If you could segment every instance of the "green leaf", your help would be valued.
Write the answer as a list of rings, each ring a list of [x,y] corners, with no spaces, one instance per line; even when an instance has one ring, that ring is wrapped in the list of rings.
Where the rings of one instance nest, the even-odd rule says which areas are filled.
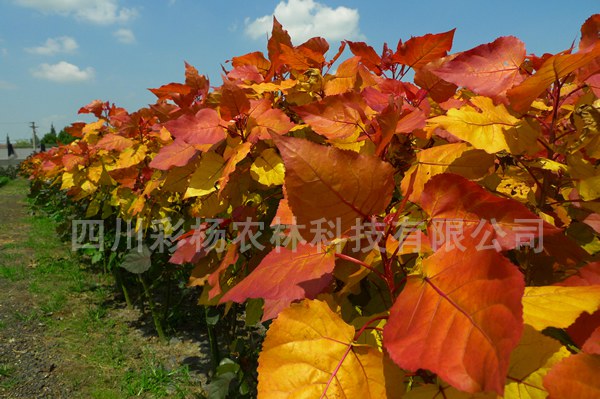
[[[137,274],[141,274],[147,271],[151,266],[151,257],[152,253],[148,247],[145,244],[140,251],[138,248],[132,249],[125,255],[122,262],[120,266],[132,273]]]

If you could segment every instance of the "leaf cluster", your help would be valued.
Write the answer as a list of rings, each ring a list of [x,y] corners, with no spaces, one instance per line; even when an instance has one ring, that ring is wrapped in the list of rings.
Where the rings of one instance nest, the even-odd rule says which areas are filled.
[[[34,179],[55,185],[86,207],[86,217],[135,219],[138,230],[147,235],[153,219],[182,220],[184,232],[169,262],[194,265],[188,285],[201,287],[200,304],[213,305],[260,299],[263,321],[272,320],[259,358],[258,397],[403,397],[407,398],[468,397],[597,397],[600,387],[595,377],[600,369],[600,188],[600,14],[583,23],[579,45],[556,54],[528,55],[523,42],[510,35],[462,52],[450,53],[454,31],[414,37],[378,52],[366,43],[344,41],[331,59],[326,59],[330,44],[318,37],[296,46],[276,19],[265,53],[255,52],[231,58],[221,86],[213,87],[193,66],[185,64],[185,81],[152,89],[157,102],[132,113],[107,102],[95,101],[79,111],[97,116],[95,123],[76,123],[66,131],[79,139],[30,158],[23,168]],[[414,82],[403,80],[412,69]],[[352,54],[337,64],[346,49]]]

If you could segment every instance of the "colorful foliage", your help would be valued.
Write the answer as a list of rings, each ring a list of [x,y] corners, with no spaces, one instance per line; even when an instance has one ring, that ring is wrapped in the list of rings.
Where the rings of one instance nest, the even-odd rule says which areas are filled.
[[[387,397],[391,398],[490,397],[523,398],[598,397],[600,318],[580,319],[600,311],[600,287],[596,258],[600,252],[600,64],[599,15],[595,15],[582,25],[580,47],[541,57],[526,52],[525,44],[510,35],[459,53],[450,53],[454,31],[410,38],[392,50],[385,44],[381,54],[364,42],[344,42],[331,60],[325,58],[330,45],[320,37],[295,46],[284,29],[275,19],[266,57],[259,51],[233,58],[221,86],[214,87],[190,65],[185,65],[185,83],[171,83],[153,90],[157,102],[133,113],[97,100],[80,110],[97,116],[97,122],[73,125],[70,132],[79,139],[31,158],[22,166],[31,178],[55,185],[86,206],[88,218],[137,220],[137,231],[149,235],[153,220],[169,220],[183,232],[171,262],[196,264],[189,285],[202,287],[201,304],[263,299],[263,320],[272,320],[259,360],[259,398]],[[353,55],[333,67],[347,46]],[[403,80],[411,69],[415,72],[414,83]]]

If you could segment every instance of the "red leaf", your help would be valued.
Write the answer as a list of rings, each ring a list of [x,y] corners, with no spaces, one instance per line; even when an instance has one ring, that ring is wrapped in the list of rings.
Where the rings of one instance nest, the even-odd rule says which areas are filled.
[[[295,126],[287,115],[281,110],[277,108],[272,108],[272,104],[270,100],[264,99],[259,100],[251,100],[247,128],[250,132],[247,138],[248,141],[255,143],[259,140],[264,140],[269,139],[271,133],[282,135],[286,133]]]
[[[194,115],[187,114],[166,123],[165,126],[173,136],[189,144],[215,144],[226,138],[225,130],[220,125],[221,120],[218,114],[215,110],[209,108],[205,108],[200,110]]]
[[[187,143],[181,139],[176,139],[173,143],[161,148],[157,155],[153,158],[149,165],[150,167],[162,170],[167,170],[177,166],[183,166],[187,164],[196,156],[197,152],[193,145]]]
[[[470,241],[463,252],[457,248],[444,247],[422,262],[422,275],[409,275],[405,286],[391,309],[388,322],[384,329],[384,345],[391,357],[400,367],[413,371],[422,368],[435,372],[445,381],[457,388],[466,392],[494,391],[502,395],[511,353],[518,343],[523,329],[521,298],[524,292],[524,278],[513,264],[493,249],[479,250],[475,247],[475,241]]]
[[[267,44],[268,56],[271,63],[270,69],[266,77],[266,80],[280,73],[281,66],[284,64],[280,57],[282,53],[281,44],[286,45],[289,47],[293,47],[291,39],[288,33],[274,16],[273,19],[273,25],[272,32]]]
[[[585,21],[581,28],[581,39],[579,45],[580,51],[585,51],[590,49],[597,43],[599,39],[600,29],[600,14],[593,15]]]
[[[304,122],[310,125],[315,132],[322,135],[331,140],[347,138],[358,132],[362,131],[366,117],[362,109],[365,105],[361,97],[353,93],[325,97],[323,100],[294,108],[298,115],[303,118]]]
[[[554,366],[544,378],[543,383],[549,394],[548,399],[562,399],[566,398],[589,399],[596,399],[600,397],[600,380],[598,376],[600,372],[600,356],[591,354],[581,353],[566,358]]]
[[[102,102],[99,100],[94,100],[94,101],[79,109],[78,113],[82,114],[83,113],[91,113],[98,118],[101,118],[104,111],[108,109],[109,103],[107,102]]]
[[[355,56],[361,56],[361,63],[370,70],[379,76],[382,74],[381,65],[382,60],[372,47],[363,42],[355,42],[347,41],[351,51]]]
[[[460,54],[440,67],[431,71],[444,80],[470,89],[478,94],[494,98],[505,95],[506,91],[523,80],[523,76],[519,72],[520,66],[525,59],[526,54],[525,45],[518,39],[511,36],[497,38],[494,42],[481,45]]]
[[[455,29],[446,32],[437,34],[427,34],[423,36],[416,37],[412,37],[403,44],[399,41],[397,50],[393,57],[394,61],[408,66],[414,69],[418,69],[433,61],[445,56],[452,46]]]
[[[260,73],[256,67],[252,65],[245,65],[236,67],[227,74],[227,77],[232,80],[240,80],[246,82],[253,82],[260,83],[264,81],[264,77]]]
[[[332,279],[335,260],[333,252],[326,252],[315,246],[308,244],[299,244],[295,250],[284,248],[277,248],[270,252],[248,276],[230,290],[221,298],[220,303],[231,301],[241,303],[250,298],[261,298],[265,300],[263,320],[267,320],[276,317],[278,313],[294,301],[306,298],[313,299],[327,287]]]
[[[485,221],[494,224],[499,230],[495,233],[495,238],[502,251],[517,248],[521,242],[529,243],[529,239],[538,238],[542,234],[559,234],[560,230],[544,222],[523,205],[514,200],[499,197],[487,191],[477,184],[459,175],[451,173],[443,173],[435,176],[428,181],[424,188],[418,203],[431,217],[432,222],[430,236],[433,242],[443,243],[447,240],[454,241],[455,237],[451,235],[449,231],[474,227]],[[465,233],[459,234],[464,239]]]
[[[563,281],[554,285],[565,286],[579,286],[600,285],[600,262],[593,262],[577,270],[577,273],[571,276]]]
[[[445,102],[453,96],[457,90],[457,86],[454,84],[441,79],[431,71],[443,64],[444,58],[440,58],[417,70],[415,74],[414,81],[418,86],[426,90],[434,101],[441,103]]]
[[[168,262],[175,264],[182,264],[191,262],[195,262],[206,255],[206,252],[203,244],[206,237],[205,230],[208,225],[204,224],[199,228],[191,230],[180,237],[175,251],[170,258]]]
[[[600,355],[600,326],[598,326],[592,333],[583,345],[582,349],[585,353]]]
[[[219,104],[219,111],[222,119],[226,121],[233,120],[235,116],[247,114],[250,108],[250,102],[243,90],[232,82],[225,82],[221,91],[221,100]]]
[[[191,92],[191,88],[185,84],[175,83],[170,83],[155,89],[149,89],[152,93],[156,95],[160,99],[172,99],[178,96],[185,95],[189,94]]]
[[[208,79],[203,75],[199,74],[196,68],[186,62],[185,65],[185,84],[189,87],[195,90],[194,95],[200,95],[205,98],[210,88]]]
[[[227,250],[220,263],[216,270],[209,275],[207,281],[212,287],[208,295],[209,299],[212,299],[218,295],[222,292],[220,285],[220,279],[221,275],[226,271],[228,267],[237,262],[239,255],[239,245],[236,243],[232,243],[228,245]]]

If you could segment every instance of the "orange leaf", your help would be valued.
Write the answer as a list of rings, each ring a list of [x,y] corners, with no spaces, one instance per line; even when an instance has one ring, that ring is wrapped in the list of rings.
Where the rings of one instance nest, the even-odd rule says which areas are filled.
[[[132,146],[133,144],[132,140],[123,136],[111,133],[107,133],[97,144],[97,147],[102,148],[108,150],[113,150],[122,151],[127,148]]]
[[[222,274],[226,271],[228,267],[237,262],[239,255],[239,247],[238,243],[230,243],[227,247],[227,251],[223,257],[217,269],[208,276],[207,281],[212,287],[209,292],[208,297],[211,300],[222,292],[220,285],[220,278]]]
[[[493,249],[478,250],[473,240],[468,242],[464,251],[457,248],[444,247],[422,262],[422,274],[409,276],[405,286],[390,311],[390,317],[384,329],[384,346],[394,361],[402,368],[412,370],[423,368],[433,371],[450,384],[458,389],[472,393],[480,391],[494,391],[502,395],[511,353],[518,343],[523,329],[521,303],[524,287],[523,276],[513,264]]]
[[[507,93],[512,107],[515,111],[524,113],[535,99],[547,88],[552,84],[578,69],[586,65],[595,59],[600,56],[600,45],[596,44],[594,48],[587,53],[565,54],[558,54],[553,56],[546,60],[538,71],[532,76],[526,79],[519,85],[510,89]]]
[[[360,57],[355,56],[341,63],[337,69],[336,73],[325,81],[324,90],[326,95],[329,96],[344,93],[353,89],[356,83],[358,74],[358,64],[360,60]]]
[[[599,40],[600,24],[600,14],[593,15],[585,21],[581,28],[581,39],[579,45],[580,51],[585,51],[590,49],[594,47]]]
[[[303,72],[311,68],[321,68],[325,61],[323,54],[318,53],[305,46],[291,47],[281,43],[280,47],[282,52],[280,58],[289,68],[301,72]]]
[[[171,99],[176,96],[189,94],[191,92],[191,88],[185,84],[175,83],[170,83],[155,89],[149,89],[152,93],[156,95],[160,99]]]
[[[222,87],[221,94],[221,99],[219,103],[219,111],[222,119],[226,121],[232,120],[237,116],[247,114],[250,108],[250,103],[244,91],[239,87],[236,84],[226,81]]]
[[[529,243],[531,239],[538,238],[544,234],[559,234],[560,230],[544,222],[520,203],[514,200],[499,197],[487,191],[477,184],[461,176],[450,173],[435,175],[425,186],[418,203],[431,217],[432,222],[430,230],[430,235],[432,242],[454,241],[455,237],[448,233],[454,229],[463,229],[459,234],[460,238],[466,238],[465,231],[480,224],[484,221],[493,223],[498,230],[495,235],[499,247],[503,250],[515,249],[521,243]]]
[[[455,29],[446,32],[437,34],[427,34],[423,36],[416,37],[412,37],[403,44],[399,41],[397,51],[393,57],[394,61],[408,66],[414,69],[418,69],[435,60],[446,55],[452,46]]]
[[[282,26],[277,19],[273,15],[273,26],[271,36],[267,42],[268,55],[271,65],[268,73],[265,79],[267,80],[280,73],[281,66],[283,65],[283,61],[280,58],[282,53],[281,44],[286,45],[289,47],[293,47],[291,39],[288,33]]]
[[[470,179],[478,179],[484,177],[493,170],[495,157],[482,150],[476,149],[466,143],[452,143],[433,147],[420,151],[417,155],[417,162],[405,175],[401,183],[401,188],[404,195],[409,195],[409,200],[413,202],[418,202],[425,185],[433,176],[447,172],[457,174]],[[412,183],[412,190],[409,192]]]
[[[549,393],[548,399],[562,399],[566,398],[589,399],[596,399],[600,397],[600,380],[598,377],[600,374],[600,355],[581,353],[564,359],[553,367],[544,378],[544,385]]]
[[[335,260],[333,252],[324,252],[322,248],[308,244],[299,244],[294,250],[280,247],[271,251],[261,262],[246,278],[236,285],[221,298],[220,303],[231,301],[242,303],[249,298],[260,298],[265,299],[263,320],[268,320],[274,318],[294,301],[306,298],[313,299],[329,285],[332,279]]]
[[[181,139],[176,139],[174,142],[162,148],[156,156],[152,160],[148,166],[161,170],[168,170],[175,166],[183,166],[189,163],[197,153],[195,148]]]
[[[263,99],[261,100],[252,100],[250,103],[251,107],[249,111],[249,117],[246,129],[250,131],[248,135],[248,140],[254,143],[259,140],[265,140],[270,138],[270,133],[282,135],[286,133],[295,126],[287,115],[281,110],[277,108],[272,108],[271,100]]]
[[[268,73],[270,66],[270,62],[264,56],[262,52],[257,51],[241,56],[232,58],[232,63],[233,67],[237,67],[249,65],[255,66],[260,73],[264,76]]]
[[[319,145],[303,139],[274,136],[274,140],[281,153],[286,170],[284,183],[289,204],[299,226],[304,226],[305,239],[309,240],[310,228],[314,226],[314,222],[326,220],[338,225],[342,234],[356,224],[356,220],[383,212],[390,201],[394,186],[394,170],[392,166],[376,157],[363,155],[357,153]],[[326,222],[322,227],[328,230]]]
[[[478,94],[494,98],[504,96],[506,91],[523,80],[522,76],[519,72],[520,66],[525,59],[526,52],[524,43],[512,36],[498,38],[493,42],[481,45],[459,54],[454,58],[436,69],[431,71],[444,80],[470,89]]]
[[[347,41],[351,51],[355,56],[360,56],[360,63],[380,77],[382,73],[381,66],[382,61],[379,55],[375,51],[372,47],[363,42],[357,42]]]
[[[323,100],[294,108],[300,117],[317,133],[322,135],[331,140],[336,140],[345,139],[363,131],[366,118],[362,110],[366,107],[361,97],[352,93],[345,94],[325,97]]]

